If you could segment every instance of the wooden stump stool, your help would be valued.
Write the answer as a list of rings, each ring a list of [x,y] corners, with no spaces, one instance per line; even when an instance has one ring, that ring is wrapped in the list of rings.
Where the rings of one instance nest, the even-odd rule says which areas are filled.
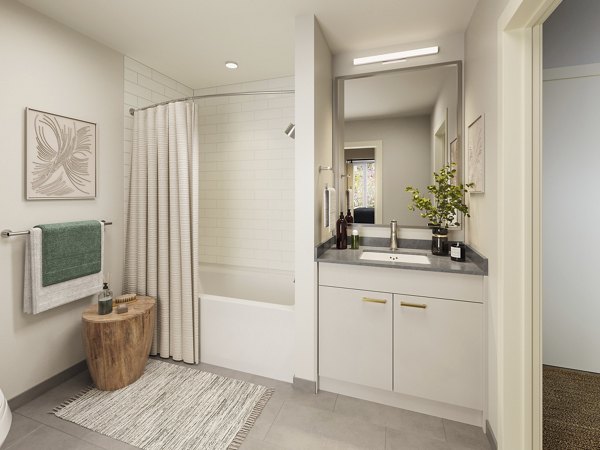
[[[155,299],[150,297],[138,296],[136,300],[128,303],[128,312],[117,315],[115,306],[112,313],[104,315],[97,315],[97,304],[92,305],[83,312],[82,319],[83,327],[82,332],[88,367],[92,380],[98,389],[110,391],[122,388],[134,382],[143,374],[150,352],[153,335],[155,319]]]

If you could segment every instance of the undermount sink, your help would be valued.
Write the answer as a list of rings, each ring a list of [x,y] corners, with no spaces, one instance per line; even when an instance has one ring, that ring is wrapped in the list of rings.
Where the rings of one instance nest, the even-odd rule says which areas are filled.
[[[361,260],[381,261],[390,262],[396,262],[418,264],[431,264],[431,263],[428,257],[424,255],[409,254],[403,253],[380,252],[372,251],[363,251],[360,257]]]

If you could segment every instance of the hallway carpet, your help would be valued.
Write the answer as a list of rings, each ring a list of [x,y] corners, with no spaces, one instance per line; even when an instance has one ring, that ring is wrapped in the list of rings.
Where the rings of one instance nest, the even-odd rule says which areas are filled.
[[[600,449],[600,374],[580,371],[550,366],[544,366],[543,371],[543,450],[553,450]]]

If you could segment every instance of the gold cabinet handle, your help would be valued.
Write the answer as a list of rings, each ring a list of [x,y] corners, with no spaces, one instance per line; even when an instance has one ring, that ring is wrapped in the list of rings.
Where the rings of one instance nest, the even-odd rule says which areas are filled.
[[[422,304],[406,302],[400,302],[400,305],[403,307],[409,307],[413,308],[426,309],[427,307],[427,305],[426,304]]]
[[[384,299],[380,299],[364,297],[363,296],[362,301],[365,302],[371,303],[386,304],[388,300]]]

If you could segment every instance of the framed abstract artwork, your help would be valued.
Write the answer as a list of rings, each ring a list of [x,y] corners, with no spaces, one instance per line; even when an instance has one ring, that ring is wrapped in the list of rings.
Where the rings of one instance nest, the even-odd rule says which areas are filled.
[[[484,117],[480,116],[468,126],[467,155],[467,183],[474,183],[474,188],[469,192],[474,193],[485,193],[485,140]]]
[[[26,148],[25,187],[26,199],[31,200],[56,199],[92,199],[96,197],[96,124],[89,122],[33,109],[26,108]]]

